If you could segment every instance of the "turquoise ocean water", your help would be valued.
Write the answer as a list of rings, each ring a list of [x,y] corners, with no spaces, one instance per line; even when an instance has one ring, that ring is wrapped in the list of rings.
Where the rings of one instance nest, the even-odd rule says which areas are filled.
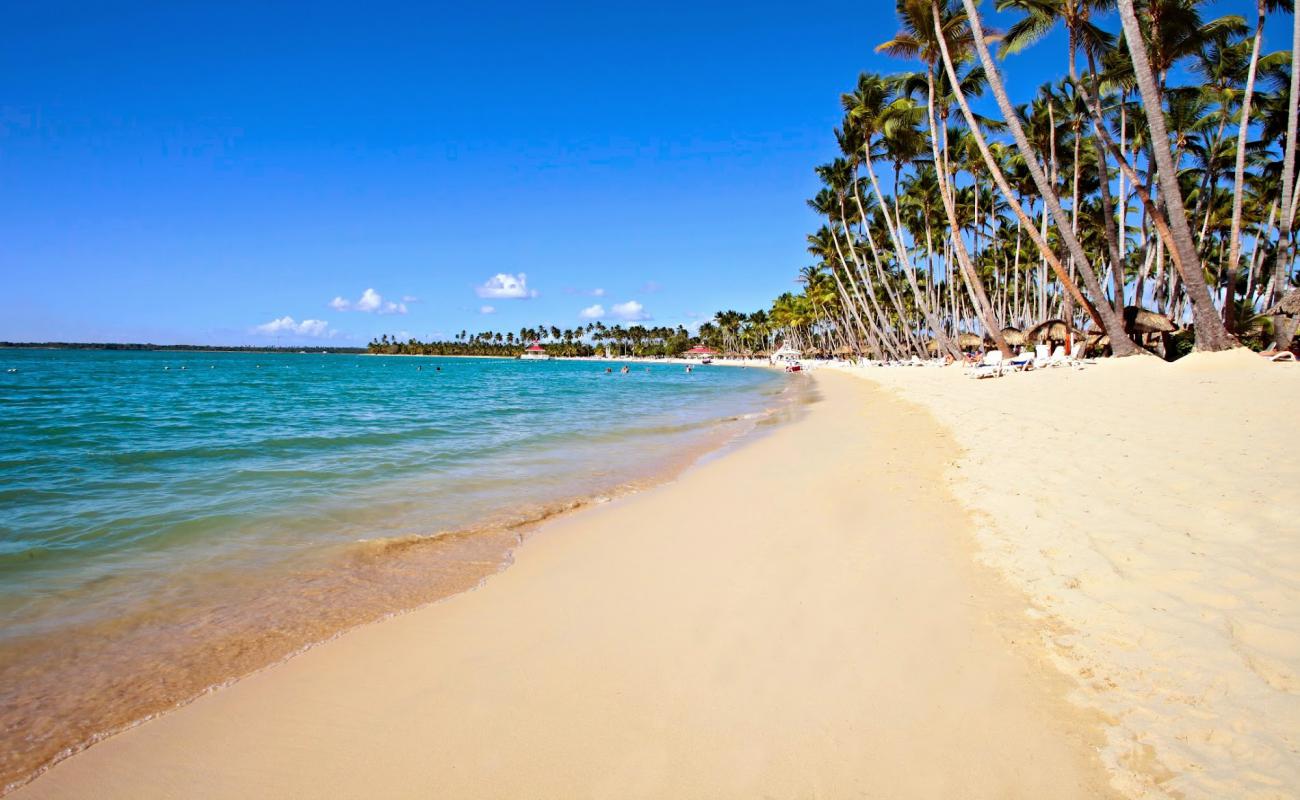
[[[468,588],[504,565],[528,522],[651,484],[760,425],[798,401],[793,380],[763,370],[658,364],[618,374],[619,362],[422,358],[346,355],[0,350],[0,758],[0,786],[18,781],[72,749],[358,623]]]

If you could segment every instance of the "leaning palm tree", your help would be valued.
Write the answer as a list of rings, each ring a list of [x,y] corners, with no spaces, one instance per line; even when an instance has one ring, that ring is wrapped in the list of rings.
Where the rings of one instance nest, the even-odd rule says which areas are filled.
[[[938,168],[940,194],[951,230],[951,243],[971,295],[972,303],[984,327],[1004,356],[1009,357],[1012,352],[1000,333],[1002,325],[996,319],[984,285],[973,265],[958,223],[951,188],[948,183],[946,153],[941,153],[935,117],[935,73],[941,47],[948,47],[946,39],[953,38],[955,48],[969,49],[969,31],[964,25],[964,16],[949,2],[945,3],[944,14],[940,14],[938,0],[898,0],[897,6],[903,29],[892,39],[880,45],[878,49],[895,56],[920,57],[926,67],[925,75],[927,94],[926,115],[930,130],[930,138],[933,157]],[[951,80],[957,92],[958,78],[953,73]],[[932,11],[935,22],[933,27],[930,23]]]
[[[1196,349],[1211,351],[1225,350],[1239,345],[1228,333],[1215,309],[1205,281],[1200,258],[1189,226],[1181,188],[1170,147],[1160,95],[1133,5],[1133,0],[1117,0],[1126,45],[1133,63],[1134,73],[1151,136],[1150,149],[1156,163],[1157,178],[1181,269],[1184,290],[1193,305]]]
[[[888,82],[879,76],[865,74],[859,78],[858,87],[851,97],[841,98],[846,108],[845,128],[855,127],[864,151],[862,162],[877,200],[898,264],[903,270],[915,303],[930,330],[945,351],[958,356],[961,350],[944,333],[940,321],[920,289],[908,250],[904,245],[897,216],[890,213],[873,166],[871,149],[874,139],[895,121],[897,112],[892,106],[891,90]]]
[[[1293,33],[1287,115],[1286,136],[1282,166],[1282,180],[1278,247],[1274,260],[1274,267],[1272,280],[1273,294],[1264,301],[1268,303],[1285,291],[1293,261],[1295,245],[1292,239],[1292,230],[1297,200],[1295,193],[1295,170],[1298,104],[1300,100],[1300,20],[1300,12],[1293,8]],[[1279,317],[1274,319],[1275,345],[1281,350],[1288,342],[1283,342],[1283,332],[1290,322]]]
[[[1247,143],[1251,114],[1251,108],[1262,47],[1266,12],[1279,9],[1284,5],[1280,0],[1257,0],[1256,7],[1257,16],[1248,69],[1240,108],[1233,177],[1233,201],[1228,262],[1234,269],[1240,257],[1244,186]],[[1300,47],[1300,42],[1293,41],[1293,47]],[[1292,22],[1300,26],[1300,19]],[[1296,94],[1293,88],[1292,97]]]
[[[1138,348],[1124,346],[1123,325],[1113,307],[1101,301],[1104,296],[1100,283],[1082,246],[1072,231],[1071,219],[1064,212],[1054,185],[1043,171],[1036,150],[1030,145],[1019,116],[1010,102],[1000,75],[989,52],[986,37],[973,0],[963,0],[970,34],[970,41],[984,68],[992,91],[1006,121],[1008,129],[1021,153],[1046,210],[1055,219],[1060,237],[1065,244],[1090,294],[1099,301],[1095,304],[1090,303],[1067,276],[1059,261],[1046,246],[1044,234],[1030,234],[1068,291],[1073,287],[1072,292],[1117,345],[1115,355],[1130,355],[1139,352]],[[1015,196],[1006,184],[1005,177],[984,146],[981,150],[1007,201],[1015,206]],[[1034,227],[1022,210],[1019,215],[1028,229]],[[970,110],[962,97],[963,114]],[[951,66],[951,56],[945,60],[945,68]]]

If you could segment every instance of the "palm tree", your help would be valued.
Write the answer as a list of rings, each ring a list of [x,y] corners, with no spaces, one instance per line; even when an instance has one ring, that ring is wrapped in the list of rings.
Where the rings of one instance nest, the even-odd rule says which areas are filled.
[[[1042,235],[1036,228],[1009,186],[1000,164],[995,160],[963,95],[959,90],[955,97],[968,123],[973,138],[995,182],[1022,225],[1067,292],[1079,302],[1110,337],[1116,355],[1129,355],[1139,351],[1123,334],[1123,321],[1113,309],[1107,314],[1102,314],[1080,291]],[[1086,259],[1076,263],[1087,284],[1089,273],[1094,275],[1088,288],[1097,296],[1101,296],[1100,285]],[[950,55],[945,46],[942,50],[945,69],[951,73],[955,72]],[[999,80],[990,63],[984,67],[991,83]],[[1008,119],[1015,119],[1014,126],[1019,126],[1018,116],[1013,113]],[[972,44],[978,48],[984,45],[981,41],[975,41],[973,36]],[[977,30],[978,20],[973,18],[971,28]],[[1117,293],[1117,300],[1122,303],[1122,289]],[[1029,152],[1026,159],[1037,159]],[[1021,146],[1022,153],[1030,149]],[[982,38],[982,31],[974,35]]]
[[[1256,7],[1257,16],[1246,80],[1240,108],[1233,177],[1233,200],[1228,263],[1233,269],[1239,263],[1240,254],[1246,153],[1252,101],[1262,46],[1266,12],[1281,7],[1281,0],[1257,0]]]
[[[1274,268],[1271,282],[1272,290],[1264,302],[1269,305],[1285,293],[1291,270],[1295,246],[1291,236],[1297,200],[1295,193],[1295,170],[1298,102],[1300,102],[1300,45],[1300,12],[1293,8],[1293,34],[1287,114],[1286,136],[1282,166],[1282,175],[1278,248],[1274,258]],[[1294,330],[1285,317],[1276,316],[1273,320],[1275,334],[1274,345],[1279,351],[1289,345],[1288,329]]]
[[[896,216],[891,216],[879,184],[872,161],[872,146],[874,138],[887,127],[899,130],[911,127],[897,124],[900,111],[905,114],[905,109],[891,107],[891,91],[887,82],[879,76],[863,74],[859,79],[856,91],[851,95],[842,97],[842,104],[846,107],[845,130],[854,127],[861,142],[864,156],[861,162],[865,168],[893,247],[897,262],[904,272],[915,303],[931,332],[943,350],[955,355],[961,354],[959,348],[944,332],[940,321],[921,292],[911,260],[903,241]],[[893,145],[906,146],[909,140],[900,136],[892,141],[886,136],[884,143],[887,151]]]
[[[1126,45],[1133,63],[1134,73],[1151,136],[1150,150],[1155,161],[1157,177],[1177,256],[1185,291],[1193,306],[1196,348],[1200,350],[1215,351],[1228,349],[1239,345],[1228,333],[1216,311],[1203,275],[1202,266],[1190,229],[1167,132],[1160,94],[1137,19],[1132,0],[1117,0]]]
[[[1096,305],[1089,303],[1060,266],[1060,262],[1040,240],[1047,238],[1041,234],[1031,236],[1067,290],[1078,298],[1100,324],[1110,338],[1112,348],[1116,355],[1129,355],[1138,352],[1137,347],[1130,347],[1122,321],[1114,308],[1099,300],[1105,295],[1077,236],[1073,234],[1072,223],[1062,208],[1054,186],[1043,172],[1036,151],[1029,143],[1020,120],[1007,95],[999,73],[988,51],[987,40],[973,0],[963,0],[970,34],[969,40],[981,62],[998,105],[1006,121],[1008,129],[1025,160],[1025,165],[1037,188],[1046,209],[1056,222],[1057,228],[1090,294],[1098,299]],[[1003,176],[999,186],[1009,203],[1015,202]],[[998,165],[987,155],[990,171],[996,178],[1002,174]],[[1021,212],[1022,222],[1032,229],[1027,216]],[[962,99],[964,114],[969,110]],[[951,67],[950,56],[944,63]],[[981,151],[982,155],[988,151],[985,146]]]

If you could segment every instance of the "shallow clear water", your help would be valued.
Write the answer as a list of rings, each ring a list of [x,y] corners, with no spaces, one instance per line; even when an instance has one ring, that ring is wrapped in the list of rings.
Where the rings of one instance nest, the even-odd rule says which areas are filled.
[[[605,374],[605,363],[288,354],[0,350],[0,742],[0,786],[24,778],[62,753],[357,623],[468,588],[505,564],[524,524],[601,497],[646,485],[741,434],[792,399],[785,377],[754,369],[633,365],[630,374]]]

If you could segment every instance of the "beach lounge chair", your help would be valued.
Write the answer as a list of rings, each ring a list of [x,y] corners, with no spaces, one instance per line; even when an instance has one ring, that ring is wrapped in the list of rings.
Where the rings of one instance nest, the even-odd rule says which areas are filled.
[[[968,374],[970,377],[978,379],[990,377],[1001,377],[1003,373],[1003,361],[1001,352],[996,349],[985,354],[981,362],[972,368]]]
[[[1280,362],[1293,362],[1297,360],[1291,351],[1282,351],[1280,352],[1272,351],[1261,352],[1260,355],[1275,363]]]
[[[1015,371],[1024,371],[1033,367],[1036,359],[1034,354],[1025,351],[1013,357],[1005,362],[1009,368]]]
[[[1035,346],[1035,352],[1033,366],[1037,369],[1041,369],[1050,365],[1051,361],[1051,354],[1049,345],[1040,344]]]

